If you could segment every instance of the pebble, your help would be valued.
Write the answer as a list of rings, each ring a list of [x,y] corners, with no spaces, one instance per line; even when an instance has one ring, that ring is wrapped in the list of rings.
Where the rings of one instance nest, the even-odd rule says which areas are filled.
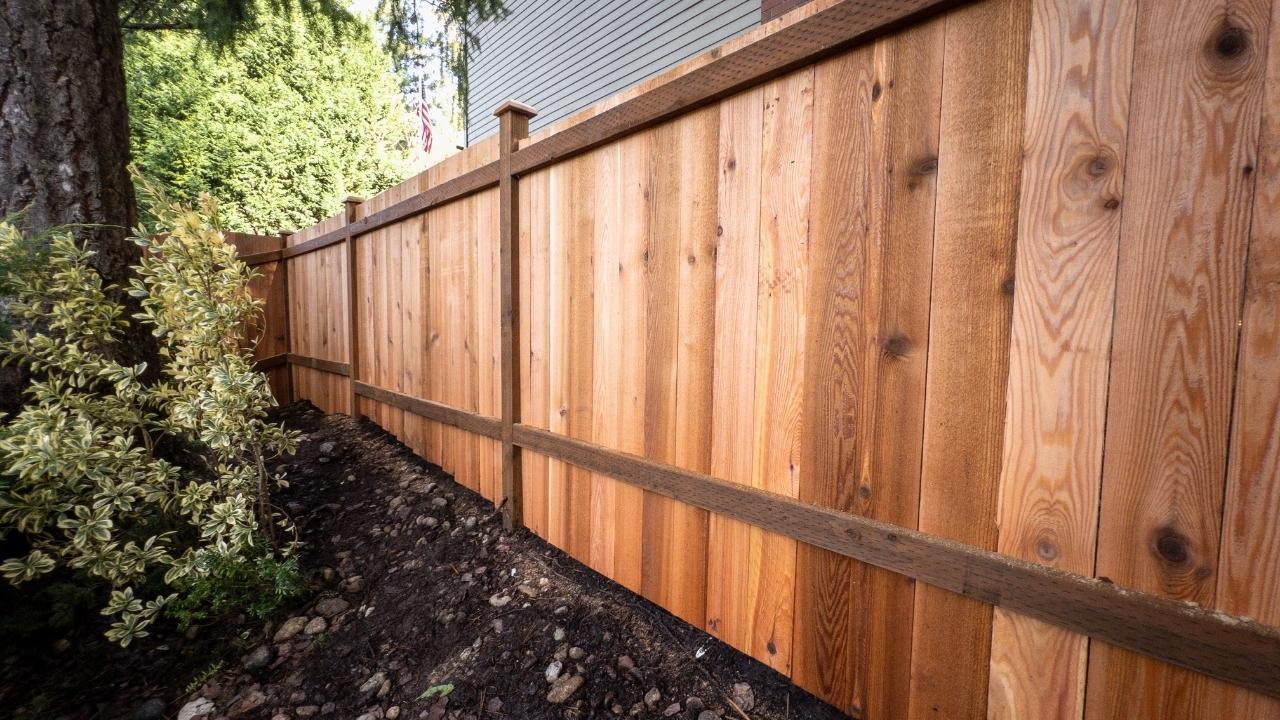
[[[440,497],[436,497],[431,500],[431,505],[437,508],[441,508],[445,507],[448,503],[447,499]]]
[[[215,712],[216,708],[213,702],[205,698],[201,697],[187,703],[178,712],[177,720],[192,720],[205,717]]]
[[[680,713],[682,709],[681,703],[676,702],[669,705],[663,712],[663,717],[672,717]]]
[[[509,604],[512,598],[507,595],[496,594],[490,597],[489,602],[490,605],[496,608],[500,608]]]
[[[291,720],[290,716],[286,714],[282,713],[278,713],[272,716],[272,720]]]
[[[585,655],[585,651],[581,647],[576,646],[569,648],[568,655],[572,660],[581,660]]]
[[[304,634],[309,635],[316,635],[323,632],[328,628],[328,624],[325,618],[317,616],[311,619],[304,628]]]
[[[349,609],[351,604],[346,600],[336,597],[332,597],[323,599],[315,605],[315,612],[327,618],[331,618]]]
[[[617,667],[621,670],[627,671],[629,672],[635,669],[634,661],[627,655],[618,656],[617,663]]]
[[[140,705],[133,713],[133,720],[163,720],[165,713],[165,704],[162,699],[152,698]]]
[[[362,696],[367,695],[371,695],[377,691],[386,680],[386,675],[382,672],[377,672],[368,678],[359,688],[359,692]]]
[[[359,575],[354,575],[343,581],[342,588],[345,592],[354,594],[362,591],[365,584],[363,577]]]
[[[753,689],[748,683],[743,682],[733,683],[731,695],[731,699],[743,712],[749,712],[755,707],[755,699]]]
[[[327,441],[320,444],[318,450],[323,455],[333,455],[336,448],[336,443],[333,441]]]
[[[296,616],[288,619],[276,632],[273,638],[275,642],[282,642],[290,639],[300,633],[307,626],[308,620],[305,616]]]
[[[705,703],[699,698],[695,696],[686,697],[685,706],[691,712],[696,712],[705,709]]]
[[[557,679],[548,693],[546,697],[547,702],[554,704],[561,704],[568,700],[584,684],[585,680],[581,675],[565,675]]]
[[[398,706],[392,706],[387,709],[385,716],[386,720],[397,720],[400,716],[401,712],[401,708]]]
[[[244,670],[249,673],[254,674],[266,669],[273,658],[272,653],[272,648],[268,645],[260,645],[243,658],[242,663]]]
[[[500,713],[503,706],[502,700],[496,697],[491,697],[486,702],[486,709],[489,713],[496,714]]]
[[[644,704],[650,708],[655,708],[657,704],[661,699],[661,692],[656,688],[652,688],[646,692],[643,698]]]
[[[544,673],[546,681],[549,683],[554,683],[559,678],[563,665],[559,660],[553,660],[547,667]]]
[[[566,632],[564,628],[560,627],[556,627],[553,632],[553,639],[557,642],[562,642],[566,637]]]
[[[714,712],[710,710],[704,710],[697,715],[697,720],[720,720],[720,716]]]
[[[53,643],[52,648],[54,652],[60,654],[67,651],[71,648],[71,642],[65,638],[61,638]]]
[[[236,703],[228,714],[232,716],[247,714],[255,710],[267,701],[266,695],[257,689],[253,689]]]
[[[295,707],[295,715],[301,718],[311,717],[317,714],[320,710],[319,706],[311,705],[306,705],[302,706]]]

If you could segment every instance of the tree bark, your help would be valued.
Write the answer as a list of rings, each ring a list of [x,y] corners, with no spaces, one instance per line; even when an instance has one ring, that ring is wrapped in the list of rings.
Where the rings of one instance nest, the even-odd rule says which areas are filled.
[[[106,282],[124,287],[133,264],[140,258],[140,249],[127,239],[136,217],[135,197],[127,169],[130,156],[122,39],[118,16],[119,0],[5,0],[0,5],[0,149],[0,217],[20,211],[27,230],[37,232],[61,224],[91,224],[79,231],[80,238],[96,253],[93,262]],[[146,329],[132,322],[117,356],[130,364],[147,360],[150,372],[156,371],[156,343]],[[138,305],[122,293],[117,294],[131,315]]]

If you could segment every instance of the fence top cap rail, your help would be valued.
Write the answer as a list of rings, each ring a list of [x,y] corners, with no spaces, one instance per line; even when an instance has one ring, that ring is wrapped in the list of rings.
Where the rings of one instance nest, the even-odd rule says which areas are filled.
[[[535,117],[538,113],[536,109],[529,105],[512,99],[507,99],[500,104],[493,112],[493,116],[500,116],[506,112],[511,111],[530,117]]]

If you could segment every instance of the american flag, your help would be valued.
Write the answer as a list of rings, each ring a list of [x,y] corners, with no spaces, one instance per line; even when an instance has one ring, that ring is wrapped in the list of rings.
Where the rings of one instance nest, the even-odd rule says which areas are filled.
[[[428,105],[423,97],[419,96],[417,100],[416,114],[418,121],[418,138],[421,146],[424,152],[429,154],[431,152],[433,139],[433,133],[429,117]]]

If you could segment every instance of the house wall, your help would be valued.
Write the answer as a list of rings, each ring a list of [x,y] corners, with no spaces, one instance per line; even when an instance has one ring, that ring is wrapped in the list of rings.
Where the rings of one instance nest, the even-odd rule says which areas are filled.
[[[467,138],[469,144],[497,131],[497,120],[491,113],[503,100],[511,98],[531,105],[539,111],[530,128],[538,129],[760,24],[761,0],[657,0],[649,3],[636,0],[509,0],[510,15],[504,21],[483,23],[475,29],[482,46],[471,62],[471,92]]]

